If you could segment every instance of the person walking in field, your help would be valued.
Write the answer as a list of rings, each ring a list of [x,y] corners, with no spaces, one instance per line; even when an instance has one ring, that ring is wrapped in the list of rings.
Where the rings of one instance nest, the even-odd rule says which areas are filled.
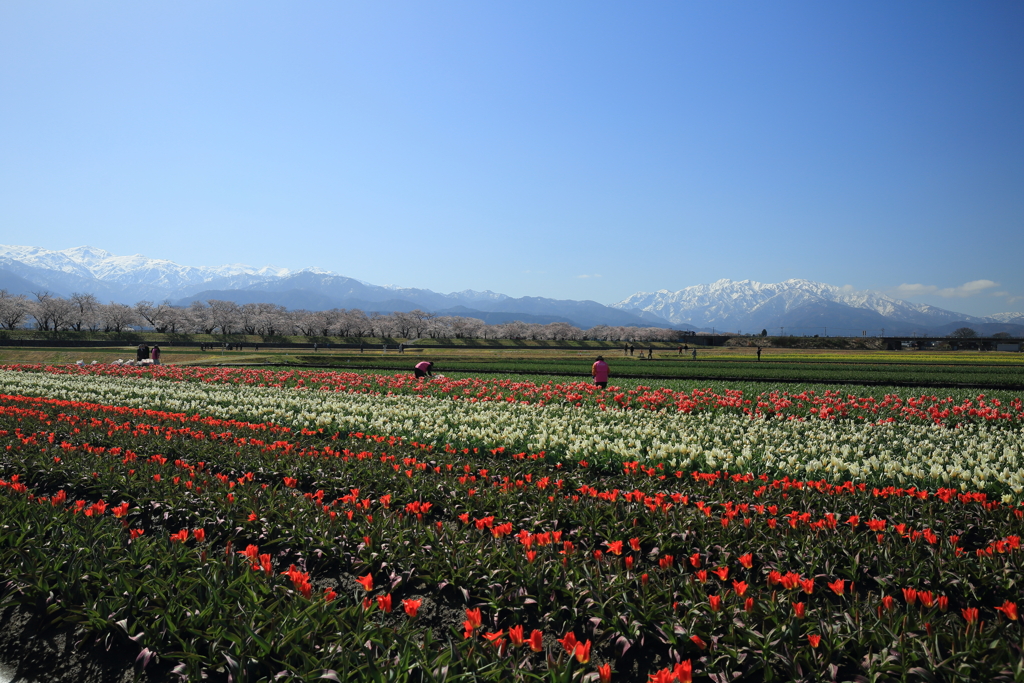
[[[653,359],[653,354],[654,348],[653,350],[653,345],[650,345],[648,351],[648,359]]]
[[[415,365],[414,369],[415,377],[420,378],[427,376],[432,377],[432,369],[433,363],[429,361],[421,361]]]
[[[158,345],[154,345],[151,350],[150,355],[154,365],[160,365],[161,351],[160,347]]]
[[[692,360],[694,360],[694,362],[697,358],[697,350],[695,347],[692,351]]]
[[[598,356],[592,367],[592,374],[595,384],[603,389],[607,387],[609,372],[609,366],[604,360],[602,356]]]
[[[757,360],[760,361],[761,359],[762,349],[759,345],[757,348],[756,356],[757,354]]]

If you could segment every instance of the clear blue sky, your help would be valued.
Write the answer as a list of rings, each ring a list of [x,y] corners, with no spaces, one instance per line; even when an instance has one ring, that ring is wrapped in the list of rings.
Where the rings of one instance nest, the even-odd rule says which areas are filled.
[[[882,291],[972,314],[1024,310],[1024,3],[1018,2],[342,2],[9,2],[0,3],[0,242],[62,249],[86,243],[119,254],[139,253],[192,265],[247,264],[324,268],[374,283],[615,302],[637,291],[671,290],[724,278],[773,282],[795,277]]]

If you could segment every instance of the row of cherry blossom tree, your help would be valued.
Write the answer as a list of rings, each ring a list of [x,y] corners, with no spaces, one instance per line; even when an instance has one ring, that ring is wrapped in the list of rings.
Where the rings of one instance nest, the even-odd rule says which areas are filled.
[[[424,337],[447,339],[454,338],[541,340],[668,341],[677,339],[684,333],[668,329],[600,325],[584,330],[564,322],[541,324],[516,321],[491,325],[475,318],[437,315],[419,310],[381,314],[354,309],[334,309],[322,311],[292,310],[271,303],[238,303],[221,300],[196,301],[185,307],[142,300],[133,306],[114,302],[103,304],[94,295],[74,293],[66,299],[43,291],[30,296],[10,294],[0,288],[0,329],[34,328],[41,331],[99,331],[119,333],[130,330],[150,329],[162,333],[181,334],[258,335],[264,338],[297,335],[313,338],[342,337],[375,337],[413,339]]]

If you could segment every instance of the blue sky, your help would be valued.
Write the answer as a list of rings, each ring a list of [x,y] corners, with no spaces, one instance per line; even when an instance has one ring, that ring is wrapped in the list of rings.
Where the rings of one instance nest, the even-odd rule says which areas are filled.
[[[371,282],[452,291],[471,289],[612,303],[638,291],[671,290],[724,278],[774,282],[795,277],[880,291],[972,314],[1024,310],[1024,8],[1021,2],[678,2],[652,3],[553,2],[203,2],[170,3],[7,2],[0,4],[0,242],[58,249],[87,244],[119,254],[139,253],[192,265],[247,264],[323,268]]]

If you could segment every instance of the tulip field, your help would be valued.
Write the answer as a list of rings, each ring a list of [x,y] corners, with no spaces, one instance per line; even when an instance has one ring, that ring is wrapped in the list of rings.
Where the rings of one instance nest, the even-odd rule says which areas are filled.
[[[74,633],[77,651],[100,662],[93,680],[200,681],[931,681],[1024,681],[1024,635],[1019,618],[1024,534],[1024,400],[1013,394],[820,391],[682,389],[470,378],[414,378],[408,374],[214,368],[20,365],[0,367],[0,610],[30,616],[41,630]]]

